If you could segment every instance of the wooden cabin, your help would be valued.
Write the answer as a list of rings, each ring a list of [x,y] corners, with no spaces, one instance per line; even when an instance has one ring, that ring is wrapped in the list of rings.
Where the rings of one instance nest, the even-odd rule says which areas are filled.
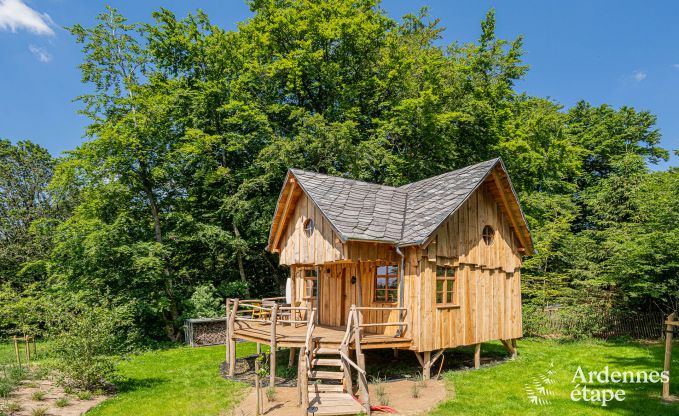
[[[521,295],[521,256],[533,253],[533,244],[525,218],[503,162],[499,159],[494,159],[399,187],[380,185],[290,168],[281,191],[269,235],[268,250],[280,255],[280,264],[291,267],[286,302],[274,311],[261,305],[243,309],[252,311],[244,321],[242,309],[232,303],[230,309],[233,330],[230,336],[270,344],[274,347],[306,347],[306,354],[313,356],[311,349],[339,349],[354,341],[352,349],[393,348],[414,351],[427,377],[433,363],[445,349],[500,339],[510,352],[515,353],[515,340],[522,336]],[[255,320],[263,314],[280,323],[267,325]]]

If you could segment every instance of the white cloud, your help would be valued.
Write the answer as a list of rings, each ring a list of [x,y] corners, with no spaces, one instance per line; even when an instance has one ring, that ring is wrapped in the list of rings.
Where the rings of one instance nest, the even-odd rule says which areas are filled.
[[[12,32],[16,32],[20,29],[24,29],[39,35],[43,35],[54,36],[54,31],[50,26],[54,24],[49,15],[45,13],[40,13],[24,4],[22,0],[0,0],[0,30],[8,30]]]
[[[47,63],[51,61],[52,57],[45,47],[42,47],[31,44],[30,46],[29,44],[29,50],[40,62]]]
[[[634,71],[632,76],[635,81],[640,82],[647,78],[647,73],[643,71],[637,70],[635,71]]]

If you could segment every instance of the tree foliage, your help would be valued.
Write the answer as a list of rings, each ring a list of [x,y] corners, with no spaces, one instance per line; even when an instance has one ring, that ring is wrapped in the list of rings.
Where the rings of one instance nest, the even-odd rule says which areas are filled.
[[[48,234],[34,233],[33,241],[46,234],[49,250],[13,260],[12,282],[20,269],[33,270],[57,292],[84,291],[83,297],[94,304],[104,297],[112,308],[127,306],[145,337],[178,339],[182,318],[198,310],[213,310],[212,286],[220,297],[279,294],[287,273],[265,249],[270,221],[283,177],[290,166],[396,186],[498,156],[505,160],[529,221],[538,253],[526,261],[523,271],[526,301],[542,306],[580,301],[625,307],[670,307],[676,294],[676,213],[655,200],[676,207],[676,171],[649,173],[648,165],[667,158],[653,114],[628,107],[593,106],[583,101],[568,110],[553,100],[518,93],[515,86],[527,73],[521,37],[511,40],[497,38],[493,10],[484,17],[476,43],[443,45],[441,35],[444,28],[423,9],[398,20],[389,18],[376,0],[313,1],[309,0],[251,0],[252,17],[230,32],[214,25],[202,10],[179,19],[166,8],[154,12],[151,23],[130,23],[116,10],[108,7],[93,27],[73,26],[70,30],[83,48],[82,78],[90,92],[79,97],[90,121],[88,140],[57,163],[34,156],[47,170],[36,189],[55,194],[46,199],[52,207],[55,195],[68,195],[74,207],[70,216],[60,217]]]

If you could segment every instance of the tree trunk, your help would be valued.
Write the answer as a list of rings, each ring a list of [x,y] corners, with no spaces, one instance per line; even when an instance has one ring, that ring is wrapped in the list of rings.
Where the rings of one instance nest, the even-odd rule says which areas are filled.
[[[237,254],[237,260],[239,271],[241,281],[245,284],[246,291],[246,295],[249,299],[250,295],[250,292],[244,267],[243,261],[243,257],[242,252],[238,251]],[[241,235],[235,223],[233,223],[233,228],[235,236],[240,239]]]
[[[164,289],[169,301],[169,316],[165,315],[165,329],[168,336],[172,341],[177,341],[180,335],[179,331],[174,324],[179,317],[179,313],[172,284],[171,273],[169,265],[169,259],[164,258],[164,272],[165,276],[164,283]],[[161,225],[157,203],[153,189],[153,184],[149,176],[147,168],[145,163],[140,162],[140,177],[143,189],[148,199],[151,212],[154,224],[155,241],[161,245],[163,242],[163,238]]]

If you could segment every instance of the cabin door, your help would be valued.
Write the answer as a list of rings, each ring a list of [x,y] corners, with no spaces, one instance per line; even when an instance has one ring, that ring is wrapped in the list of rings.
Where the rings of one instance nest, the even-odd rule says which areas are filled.
[[[346,288],[344,267],[340,264],[327,264],[320,267],[319,283],[320,287],[318,310],[320,324],[325,325],[338,327],[344,325],[346,320],[345,303],[345,294]]]

